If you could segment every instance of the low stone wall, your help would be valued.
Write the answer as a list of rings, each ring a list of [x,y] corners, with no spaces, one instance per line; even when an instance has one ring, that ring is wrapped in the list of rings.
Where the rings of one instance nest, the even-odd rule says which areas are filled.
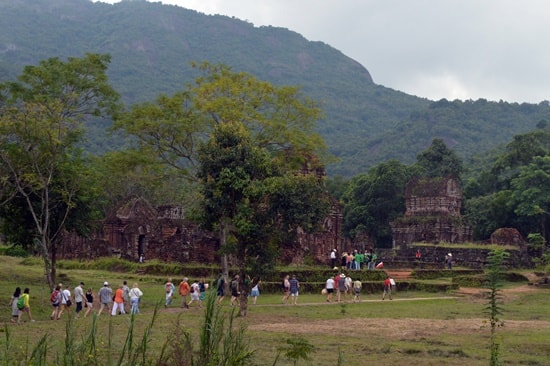
[[[423,268],[428,269],[445,268],[444,258],[450,252],[453,257],[453,265],[458,266],[477,269],[481,269],[485,267],[487,263],[487,259],[490,249],[451,248],[445,247],[429,246],[427,247],[420,246],[403,249],[376,249],[378,257],[377,262],[384,261],[384,268]],[[509,268],[533,268],[534,264],[527,252],[518,249],[508,250],[510,255],[505,265]],[[417,249],[421,251],[421,258],[417,260],[415,256]]]

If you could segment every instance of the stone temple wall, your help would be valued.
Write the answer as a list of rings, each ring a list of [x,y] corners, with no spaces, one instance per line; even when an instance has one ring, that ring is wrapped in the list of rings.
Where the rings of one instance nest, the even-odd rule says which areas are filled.
[[[458,182],[452,177],[445,178],[416,178],[408,182],[405,193],[405,199],[406,211],[404,215],[391,223],[393,240],[393,247],[405,247],[414,242],[425,242],[436,243],[440,242],[457,243],[472,241],[472,228],[462,220],[460,212],[462,205],[462,193]]]

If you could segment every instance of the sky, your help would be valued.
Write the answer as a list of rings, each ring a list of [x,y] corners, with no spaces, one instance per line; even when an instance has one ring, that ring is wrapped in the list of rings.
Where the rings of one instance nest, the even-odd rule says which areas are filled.
[[[375,83],[416,96],[437,100],[444,98],[451,100],[484,99],[496,101],[539,103],[550,99],[550,49],[548,39],[550,35],[550,1],[546,0],[278,0],[160,0],[165,4],[171,4],[205,13],[231,16],[259,26],[269,25],[286,28],[301,34],[310,41],[322,41],[363,65],[370,73]],[[99,0],[103,2],[114,3],[118,0]]]

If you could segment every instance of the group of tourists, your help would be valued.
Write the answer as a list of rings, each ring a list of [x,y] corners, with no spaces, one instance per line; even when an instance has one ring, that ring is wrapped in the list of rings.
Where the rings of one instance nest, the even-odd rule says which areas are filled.
[[[178,286],[178,292],[182,299],[180,308],[189,309],[191,304],[197,303],[198,307],[202,307],[202,302],[205,300],[206,292],[209,286],[205,281],[204,278],[200,280],[195,280],[192,284],[186,276],[180,282]],[[170,307],[173,303],[174,296],[176,292],[176,287],[171,278],[170,278],[164,283],[165,303],[165,307]]]
[[[12,311],[10,320],[12,323],[16,323],[20,324],[22,316],[25,312],[30,322],[34,322],[31,312],[30,307],[30,288],[25,288],[22,293],[20,286],[16,288],[10,300],[9,305]]]
[[[328,278],[322,291],[322,294],[326,295],[326,301],[331,303],[334,299],[337,302],[345,301],[359,302],[362,288],[362,282],[358,279],[354,280],[349,276],[345,275],[342,271],[333,277]],[[392,289],[396,284],[392,277],[388,275],[384,281],[382,301],[387,296],[392,300]]]
[[[188,277],[184,277],[178,284],[176,293],[176,286],[170,277],[164,284],[163,287],[165,295],[165,307],[172,306],[175,294],[180,294],[181,302],[180,308],[189,309],[194,302],[200,308],[206,298],[206,293],[209,287],[209,283],[203,278],[194,280],[192,283]],[[229,282],[221,273],[218,278],[213,283],[216,290],[216,303],[220,306],[226,295],[230,295],[230,306],[238,305],[241,292],[240,276],[237,274]],[[253,303],[255,305],[260,294],[261,281],[256,279],[252,280],[247,276],[243,281],[251,288],[248,295],[252,298]],[[229,293],[226,290],[226,284],[228,285]]]
[[[355,250],[352,252],[343,252],[340,261],[341,268],[345,268],[348,270],[356,271],[365,268],[369,270],[374,270],[376,267],[376,263],[378,258],[376,253],[372,250],[367,249],[362,252]],[[329,256],[331,268],[337,268],[336,264],[337,256],[337,249],[332,249]]]

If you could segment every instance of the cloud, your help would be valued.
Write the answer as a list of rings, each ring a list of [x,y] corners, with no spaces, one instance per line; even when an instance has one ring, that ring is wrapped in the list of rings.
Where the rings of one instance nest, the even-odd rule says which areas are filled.
[[[238,0],[165,0],[161,1],[210,14],[222,14],[248,21],[257,26],[269,25],[287,28],[301,34],[309,40],[327,43],[365,66],[378,84],[430,99],[478,99],[538,102],[550,98],[550,53],[545,38],[550,32],[550,2],[543,0],[524,2],[513,0],[448,0],[444,1],[416,0],[399,1],[395,0],[299,0]]]

